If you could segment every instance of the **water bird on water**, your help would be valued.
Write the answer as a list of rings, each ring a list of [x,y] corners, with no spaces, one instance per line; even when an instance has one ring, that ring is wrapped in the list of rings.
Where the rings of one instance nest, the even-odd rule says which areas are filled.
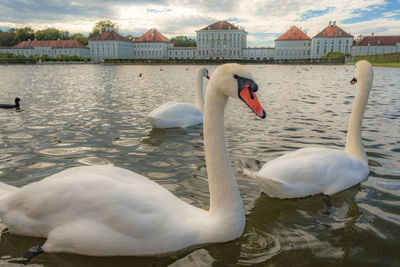
[[[20,107],[20,106],[19,102],[21,101],[20,98],[16,97],[18,98],[15,98],[15,104],[0,104],[0,108],[6,109],[10,109],[14,108],[19,109]]]
[[[14,234],[48,238],[43,245],[33,247],[27,254],[27,260],[42,252],[71,253],[96,256],[137,255],[158,255],[177,251],[197,245],[230,241],[240,237],[245,227],[245,216],[242,202],[226,148],[224,130],[224,110],[229,97],[240,99],[262,119],[266,116],[256,97],[257,85],[246,68],[237,64],[226,64],[217,68],[207,88],[204,111],[204,138],[205,154],[210,194],[210,207],[209,211],[190,205],[175,196],[162,186],[132,171],[110,165],[74,167],[19,188],[0,183],[0,216],[10,232]]]
[[[373,72],[372,65],[367,61],[363,60],[358,62],[355,66],[354,77],[351,81],[352,84],[357,83],[357,91],[350,118],[348,129],[345,149],[344,151],[321,147],[314,147],[304,148],[288,153],[268,162],[257,172],[250,171],[245,169],[245,174],[256,179],[264,192],[271,197],[280,198],[297,198],[322,193],[328,207],[330,206],[330,196],[366,180],[369,174],[368,159],[363,146],[361,138],[361,131],[362,121],[369,94],[372,86],[373,78]]]
[[[184,128],[200,124],[203,122],[204,97],[203,88],[203,78],[209,79],[208,69],[204,68],[199,68],[196,73],[196,88],[195,105],[180,102],[170,101],[155,109],[147,116],[148,121],[150,122],[153,128],[175,128],[177,127]]]

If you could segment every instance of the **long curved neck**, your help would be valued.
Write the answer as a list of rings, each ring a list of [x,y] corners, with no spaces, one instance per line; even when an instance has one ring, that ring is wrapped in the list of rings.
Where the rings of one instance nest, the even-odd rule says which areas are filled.
[[[231,168],[230,161],[228,156],[225,142],[224,127],[224,109],[228,98],[213,90],[209,90],[212,85],[211,82],[207,90],[203,125],[205,152],[206,162],[210,193],[210,214],[215,215],[225,215],[224,217],[240,218],[240,220],[244,220],[244,214],[243,207],[236,181]]]
[[[195,104],[198,109],[203,112],[204,112],[204,103],[203,84],[203,76],[201,71],[198,71],[196,75],[196,89]]]
[[[367,105],[369,93],[372,85],[372,79],[362,79],[357,84],[357,92],[353,106],[352,111],[350,118],[346,141],[345,152],[367,163],[368,160],[363,146],[361,136],[361,132],[362,122],[366,105]]]

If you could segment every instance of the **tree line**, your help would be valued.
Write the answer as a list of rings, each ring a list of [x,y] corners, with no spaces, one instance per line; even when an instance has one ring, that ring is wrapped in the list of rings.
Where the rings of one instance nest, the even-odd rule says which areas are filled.
[[[0,28],[0,46],[13,46],[23,41],[34,40],[75,40],[84,45],[87,45],[89,39],[98,35],[105,31],[109,30],[113,30],[119,33],[119,28],[117,24],[109,20],[103,20],[97,22],[87,37],[81,33],[77,33],[71,34],[67,31],[61,30],[54,28],[48,28],[41,30],[36,31],[30,27],[12,28],[6,31],[2,31]],[[178,36],[171,39],[175,47],[192,47],[196,46],[196,41],[185,36]],[[136,38],[132,35],[128,35],[127,38],[133,40]]]

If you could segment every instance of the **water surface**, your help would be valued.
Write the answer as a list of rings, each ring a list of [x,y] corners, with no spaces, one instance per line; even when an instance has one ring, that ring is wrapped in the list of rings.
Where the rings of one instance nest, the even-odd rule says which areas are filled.
[[[265,120],[259,119],[239,100],[230,100],[225,113],[226,139],[232,166],[238,182],[246,214],[246,228],[242,237],[234,241],[161,257],[91,257],[62,254],[43,254],[32,262],[42,266],[188,266],[194,262],[217,266],[266,266],[377,265],[400,266],[399,248],[400,244],[400,89],[400,68],[374,68],[375,78],[363,124],[363,136],[371,172],[367,181],[333,196],[334,213],[328,216],[323,213],[325,206],[320,196],[289,200],[272,199],[261,192],[255,182],[242,174],[243,166],[257,171],[265,162],[295,149],[310,146],[323,146],[340,149],[344,148],[348,121],[356,88],[349,83],[353,75],[353,66],[328,66],[248,65],[260,89],[257,96],[269,115]],[[16,96],[21,97],[21,110],[0,110],[0,181],[16,186],[22,186],[75,166],[111,163],[143,175],[165,187],[182,199],[198,207],[207,207],[209,198],[201,125],[186,129],[152,130],[145,116],[156,107],[169,100],[194,103],[195,71],[201,66],[114,66],[92,65],[42,65],[38,66],[0,66],[0,103],[12,102]],[[0,264],[8,264],[25,253],[27,249],[44,241],[40,239],[12,235],[4,229],[0,242]],[[208,66],[211,76],[216,66]]]

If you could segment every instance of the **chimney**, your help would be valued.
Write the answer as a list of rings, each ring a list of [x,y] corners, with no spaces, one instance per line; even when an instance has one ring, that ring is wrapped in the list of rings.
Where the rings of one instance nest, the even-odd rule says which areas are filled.
[[[337,27],[336,26],[336,21],[334,21],[333,24],[333,26]]]
[[[374,33],[370,34],[373,36],[374,36]]]
[[[329,21],[329,28],[331,25],[331,21]]]

